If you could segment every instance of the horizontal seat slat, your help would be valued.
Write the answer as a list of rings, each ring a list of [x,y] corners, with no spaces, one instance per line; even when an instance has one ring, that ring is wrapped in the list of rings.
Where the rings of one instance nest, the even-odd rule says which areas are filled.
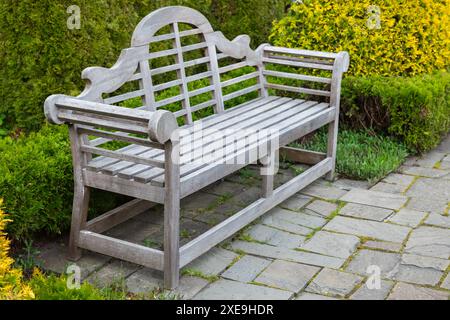
[[[85,145],[80,148],[82,152],[99,155],[120,160],[122,160],[139,164],[144,164],[161,168],[164,168],[164,162],[155,160],[151,158],[145,158],[137,156],[131,155],[117,151],[107,150],[95,147],[87,146]]]

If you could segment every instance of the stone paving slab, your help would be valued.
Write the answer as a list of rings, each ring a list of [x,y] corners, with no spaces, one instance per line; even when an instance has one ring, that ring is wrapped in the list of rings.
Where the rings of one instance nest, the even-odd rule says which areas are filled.
[[[286,209],[294,211],[299,211],[304,207],[313,199],[312,197],[299,194],[297,194],[280,204],[280,207]]]
[[[338,216],[327,224],[324,229],[328,231],[333,231],[343,233],[351,234],[362,237],[367,237],[385,241],[398,242],[403,242],[408,235],[411,229],[407,227],[372,221],[362,220],[339,216]]]
[[[375,266],[380,268],[382,278],[391,278],[395,273],[401,258],[400,254],[384,252],[379,251],[362,249],[355,256],[345,270],[348,272],[354,273],[366,276],[368,276],[369,267]]]
[[[279,260],[275,260],[268,268],[255,279],[255,283],[260,283],[268,286],[293,292],[298,292],[306,286],[306,285],[311,279],[321,268],[296,263]]]
[[[413,176],[395,173],[392,173],[382,180],[382,181],[386,183],[400,185],[404,187],[409,187],[413,183],[416,178]]]
[[[272,215],[268,215],[264,217],[263,217],[261,221],[262,224],[265,225],[281,230],[294,234],[306,236],[312,233],[313,229],[306,227],[300,225]]]
[[[248,255],[245,255],[222,274],[222,277],[233,280],[246,283],[252,281],[266,268],[271,264],[271,260],[261,258]]]
[[[301,191],[301,195],[302,194],[326,200],[337,200],[344,196],[347,192],[347,191],[331,185],[327,182],[323,181],[318,181]]]
[[[450,230],[450,217],[448,216],[444,216],[437,214],[432,213],[432,214],[429,215],[425,222],[425,224],[433,226],[436,226],[444,228],[449,228]]]
[[[427,213],[419,211],[403,208],[397,213],[396,213],[388,219],[389,222],[414,228],[418,226],[421,222],[427,215]]]
[[[266,226],[258,224],[258,225],[252,227],[247,233],[254,240],[276,246],[288,248],[293,249],[297,248],[305,241],[305,237],[298,235],[290,233]]]
[[[359,181],[342,178],[333,183],[334,186],[341,189],[348,191],[355,188],[360,189],[368,189],[372,186],[369,182],[365,181]]]
[[[425,199],[439,200],[443,201],[450,202],[450,180],[440,179],[435,179],[421,178],[416,181],[406,193],[407,196]]]
[[[450,290],[450,274],[447,274],[447,275],[442,284],[441,287],[445,289]]]
[[[408,200],[407,196],[398,195],[382,192],[372,191],[368,190],[352,189],[352,190],[339,199],[342,201],[361,204],[371,206],[384,208],[389,209],[398,210],[404,206]]]
[[[406,206],[407,208],[419,211],[437,213],[441,215],[445,212],[448,206],[448,202],[446,200],[440,199],[427,198],[419,197],[411,197],[409,202],[408,202]]]
[[[336,257],[346,259],[354,252],[360,243],[360,239],[356,236],[339,234],[322,231],[315,234],[312,238],[299,248],[304,250],[322,254]]]
[[[310,210],[316,214],[325,218],[327,218],[331,216],[338,208],[337,204],[324,201],[320,200],[315,200],[317,201],[314,201],[310,204],[306,206],[306,209]]]
[[[344,297],[352,292],[352,291],[358,284],[362,282],[363,278],[359,276],[331,269],[325,268],[318,274],[308,286],[306,289],[306,291],[313,293],[325,295],[329,295],[341,297]]]
[[[321,295],[305,292],[303,293],[301,293],[295,300],[313,301],[328,300],[339,300],[339,299],[331,297]]]
[[[387,209],[364,205],[352,203],[348,203],[340,210],[339,215],[341,215],[370,220],[382,222],[383,221],[394,213],[394,211],[390,209]]]
[[[400,167],[399,172],[405,174],[417,176],[431,178],[441,178],[448,175],[448,171],[430,168],[417,167],[404,166]]]
[[[401,194],[406,191],[408,187],[396,184],[392,184],[383,182],[380,182],[376,184],[376,185],[369,189],[372,191],[382,192],[387,193],[397,194]]]
[[[422,226],[412,232],[406,245],[405,251],[409,253],[414,253],[419,255],[428,256],[446,259],[450,258],[450,229],[445,229]]]
[[[448,300],[449,294],[446,292],[423,287],[409,284],[399,282],[395,286],[392,292],[388,298],[388,300]]]
[[[369,287],[367,283],[365,283],[353,293],[350,297],[351,300],[385,300],[394,285],[394,282],[385,280],[381,280],[379,288],[375,288]]]
[[[395,252],[400,252],[402,248],[402,243],[389,242],[383,241],[374,241],[370,240],[365,242],[362,246],[366,248],[373,249],[379,249],[379,250]]]
[[[287,291],[250,284],[246,284],[229,280],[221,279],[211,284],[194,297],[194,300],[288,300],[292,295],[292,293]]]
[[[162,272],[150,269],[144,268],[131,275],[126,281],[126,285],[129,292],[135,294],[147,294],[152,291],[161,289],[164,285],[163,275]],[[181,276],[179,287],[171,292],[175,297],[182,299],[191,299],[202,289],[210,283],[206,280],[198,277],[186,276]]]
[[[313,253],[303,252],[272,246],[241,241],[235,241],[231,244],[231,248],[235,250],[240,250],[252,255],[295,262],[324,267],[336,268],[340,268],[345,261],[344,259],[317,254]]]
[[[205,254],[195,260],[186,266],[186,269],[194,270],[200,272],[205,275],[217,275],[226,269],[238,256],[238,255],[233,252],[221,248],[215,247]]]
[[[435,150],[434,150],[430,152],[417,159],[415,165],[418,166],[426,168],[433,168],[440,162],[445,158],[446,154]]]
[[[302,212],[299,213],[279,208],[275,208],[268,213],[267,217],[272,218],[276,220],[283,220],[290,223],[295,224],[312,229],[323,227],[327,223],[326,219],[314,215],[310,215]]]
[[[122,281],[127,277],[142,267],[131,263],[118,260],[114,260],[102,268],[97,272],[90,275],[86,280],[98,287],[106,287]]]
[[[75,262],[70,261],[66,258],[68,249],[64,244],[57,242],[47,243],[44,247],[39,248],[40,252],[37,259],[40,262],[43,269],[49,271],[60,274],[66,273],[67,267],[71,265],[76,264],[81,270],[81,278],[84,279],[97,270],[98,270],[108,263],[112,258],[99,254],[91,252],[85,252],[83,256],[79,261]]]

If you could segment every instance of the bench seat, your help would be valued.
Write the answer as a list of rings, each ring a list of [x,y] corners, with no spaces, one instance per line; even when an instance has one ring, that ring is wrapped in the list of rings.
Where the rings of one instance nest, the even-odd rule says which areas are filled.
[[[199,121],[192,126],[186,127],[180,140],[181,159],[180,176],[180,183],[195,186],[195,179],[208,175],[208,171],[225,173],[222,177],[228,172],[226,163],[239,165],[236,160],[244,152],[248,152],[252,147],[247,144],[245,149],[237,150],[234,144],[221,143],[224,152],[217,152],[217,145],[206,139],[192,140],[192,128],[201,125],[202,129],[220,133],[224,131],[225,135],[238,135],[239,130],[252,129],[263,129],[280,133],[279,140],[282,146],[299,138],[299,134],[293,135],[293,131],[304,131],[303,135],[311,132],[311,127],[306,128],[309,124],[314,123],[316,127],[321,127],[332,121],[335,116],[335,110],[329,108],[329,104],[283,97],[270,96],[272,97],[255,99],[249,103],[230,109],[219,115],[214,115]],[[164,187],[164,169],[102,156],[89,161],[85,169],[92,171],[159,187]],[[164,161],[164,151],[157,149],[135,145],[131,145],[118,150],[123,153]],[[258,142],[265,145],[271,136],[264,136]],[[217,166],[224,166],[224,171],[217,170]],[[203,162],[204,156],[209,156],[207,163]],[[214,158],[213,151],[219,155]],[[198,148],[202,153],[194,151]],[[305,126],[300,126],[303,121]]]

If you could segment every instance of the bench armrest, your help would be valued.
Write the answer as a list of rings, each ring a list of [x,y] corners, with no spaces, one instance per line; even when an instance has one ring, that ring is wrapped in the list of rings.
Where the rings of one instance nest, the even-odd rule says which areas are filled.
[[[178,123],[173,113],[163,110],[159,110],[155,112],[132,109],[100,103],[87,101],[72,97],[63,95],[52,95],[46,99],[44,106],[44,110],[47,120],[53,124],[65,124],[65,123],[86,125],[122,131],[124,132],[138,134],[147,134],[151,140],[163,144],[170,140],[172,135],[178,128]]]
[[[315,69],[321,69],[344,73],[348,71],[350,63],[350,57],[348,52],[344,51],[336,53],[325,52],[300,49],[296,49],[266,45],[264,48],[264,52],[269,55],[272,54],[276,55],[281,54],[283,55],[278,57],[273,57],[274,61],[278,58],[283,58],[289,61],[287,58],[291,56],[293,62],[297,61],[305,67]],[[329,64],[329,68],[325,67]]]

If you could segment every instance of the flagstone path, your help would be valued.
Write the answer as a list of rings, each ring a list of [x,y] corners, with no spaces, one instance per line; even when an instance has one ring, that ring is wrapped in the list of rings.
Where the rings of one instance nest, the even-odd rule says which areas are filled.
[[[180,288],[169,294],[182,299],[284,299],[307,300],[342,299],[376,300],[415,299],[448,300],[450,296],[450,135],[437,149],[420,158],[410,158],[400,169],[372,187],[367,183],[342,179],[333,183],[318,181],[271,211],[247,228],[184,268]],[[181,235],[183,244],[225,219],[259,197],[259,181],[257,168],[248,168],[182,201]],[[99,286],[105,286],[118,281],[124,284],[130,293],[145,294],[162,286],[162,273],[93,253],[87,253],[77,264],[81,269],[83,279]],[[157,249],[162,247],[162,207],[157,207],[111,230],[108,234]],[[64,257],[66,248],[64,241],[49,243],[40,249],[44,268],[56,272],[64,272],[69,263]],[[276,178],[278,185],[290,179],[301,167],[284,167]]]

